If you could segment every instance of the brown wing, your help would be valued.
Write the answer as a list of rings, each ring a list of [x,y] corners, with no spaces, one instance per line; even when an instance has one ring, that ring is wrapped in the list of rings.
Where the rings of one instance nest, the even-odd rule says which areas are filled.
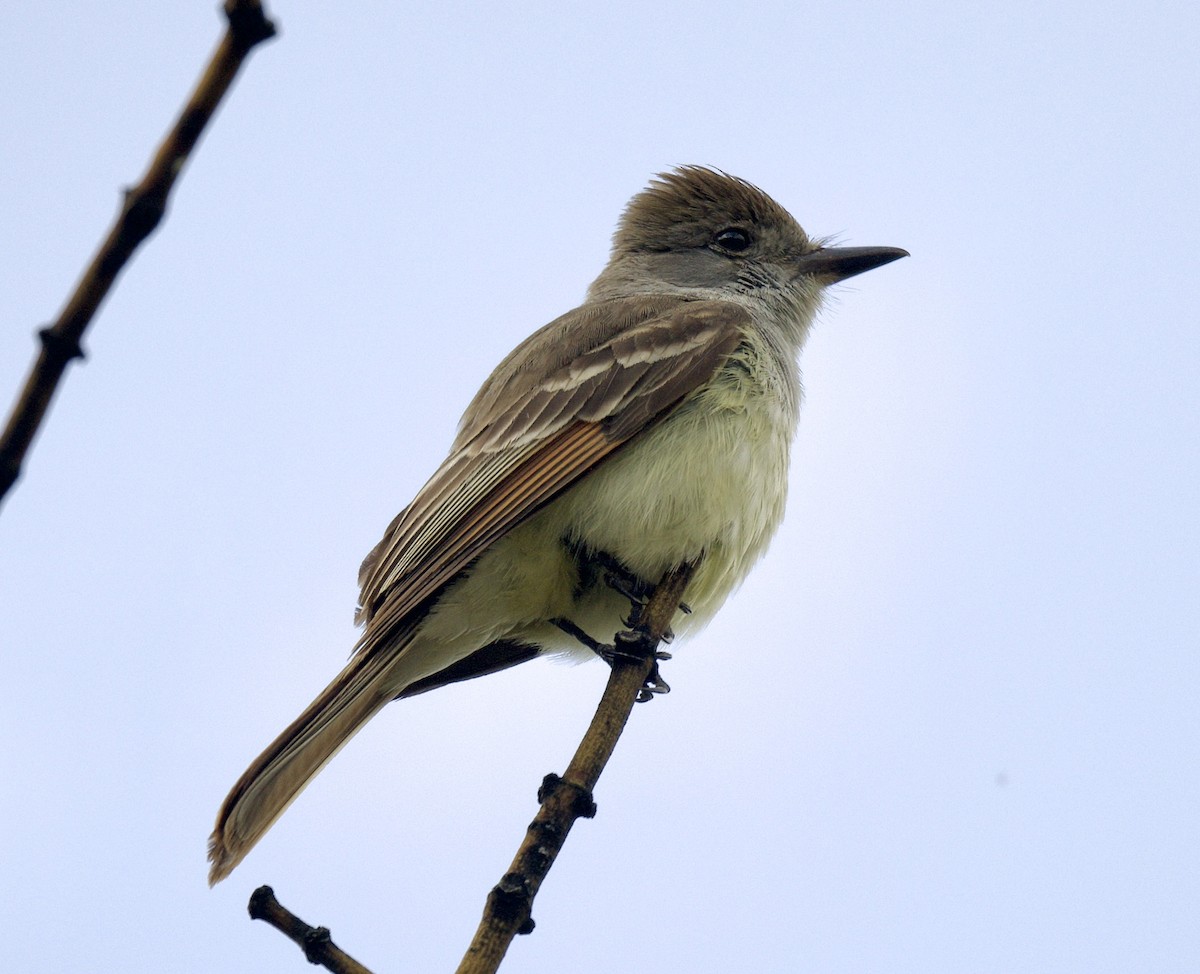
[[[720,369],[740,342],[748,325],[747,314],[735,304],[642,298],[586,306],[547,327],[522,344],[485,384],[469,408],[449,457],[392,525],[363,565],[361,607],[367,625],[354,659],[315,700],[249,767],[223,803],[210,844],[211,883],[227,875],[312,777],[385,702],[389,668],[422,619],[422,607],[491,544],[673,408]],[[536,653],[538,647],[501,639],[404,689],[405,696],[518,663]]]
[[[528,339],[489,379],[467,412],[450,456],[391,526],[364,563],[360,575],[360,618],[367,623],[357,651],[366,655],[387,644],[409,616],[489,546],[666,413],[715,374],[738,345],[748,325],[748,315],[740,306],[725,302],[636,297],[580,308]]]

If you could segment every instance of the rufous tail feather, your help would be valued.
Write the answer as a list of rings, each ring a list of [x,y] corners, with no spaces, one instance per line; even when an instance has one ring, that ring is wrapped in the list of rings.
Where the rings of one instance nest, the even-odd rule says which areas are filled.
[[[359,658],[351,662],[290,726],[283,731],[246,770],[222,804],[208,847],[210,886],[227,877],[317,773],[395,694],[394,681],[388,679],[390,667],[381,667],[376,660]]]

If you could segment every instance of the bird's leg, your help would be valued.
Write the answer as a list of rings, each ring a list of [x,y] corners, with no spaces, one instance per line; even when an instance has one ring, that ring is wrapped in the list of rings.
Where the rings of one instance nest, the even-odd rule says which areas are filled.
[[[592,637],[584,630],[569,619],[559,617],[550,620],[552,624],[604,659],[611,663],[611,653],[612,647],[602,643]]]
[[[629,616],[621,621],[629,629],[617,633],[612,644],[601,643],[570,619],[560,617],[549,621],[558,628],[598,655],[611,666],[617,659],[641,662],[652,654],[653,666],[637,698],[640,703],[649,700],[656,695],[669,692],[670,688],[659,672],[659,663],[671,658],[670,654],[649,646],[645,633],[641,627],[641,615],[655,587],[632,571],[618,559],[607,552],[594,550],[564,538],[563,543],[578,565],[580,593],[600,582],[628,599],[631,607]],[[674,634],[668,629],[662,636],[662,642],[670,643]],[[691,613],[691,608],[681,602],[680,609],[686,613]]]
[[[614,556],[602,551],[587,552],[586,556],[593,574],[599,576],[607,586],[628,599],[631,605],[630,617],[623,621],[626,626],[636,626],[636,618],[646,603],[654,588],[630,570]]]
[[[615,557],[603,551],[589,552],[587,558],[602,571],[604,583],[631,602],[631,611],[629,617],[623,620],[624,625],[635,629],[640,619],[640,615],[655,586],[634,573]],[[669,644],[675,635],[668,629],[663,635],[663,641]],[[679,609],[689,615],[692,610],[686,603],[680,603]]]

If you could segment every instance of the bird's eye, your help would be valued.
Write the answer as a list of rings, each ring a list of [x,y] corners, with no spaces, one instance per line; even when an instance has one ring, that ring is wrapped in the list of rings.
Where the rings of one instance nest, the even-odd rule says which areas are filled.
[[[715,245],[728,252],[739,253],[748,249],[752,242],[750,234],[743,229],[732,227],[721,231],[712,239]]]

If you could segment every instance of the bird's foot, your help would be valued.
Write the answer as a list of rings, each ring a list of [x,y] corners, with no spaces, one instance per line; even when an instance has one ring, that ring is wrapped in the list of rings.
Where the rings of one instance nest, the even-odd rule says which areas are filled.
[[[661,675],[659,663],[672,658],[672,653],[657,650],[656,645],[645,631],[638,628],[617,633],[613,646],[609,647],[609,657],[602,655],[611,665],[617,659],[640,663],[651,656],[653,660],[651,668],[636,698],[636,703],[649,702],[657,695],[670,693],[670,686]],[[669,642],[668,633],[663,636],[664,641]]]
[[[670,687],[661,676],[659,663],[673,658],[670,653],[657,650],[646,633],[639,629],[617,632],[613,645],[602,643],[590,636],[587,632],[570,620],[562,618],[552,620],[554,625],[592,651],[611,666],[618,661],[639,663],[653,655],[653,665],[637,697],[637,702],[647,702],[655,696],[670,692]],[[664,634],[664,641],[670,640]]]

